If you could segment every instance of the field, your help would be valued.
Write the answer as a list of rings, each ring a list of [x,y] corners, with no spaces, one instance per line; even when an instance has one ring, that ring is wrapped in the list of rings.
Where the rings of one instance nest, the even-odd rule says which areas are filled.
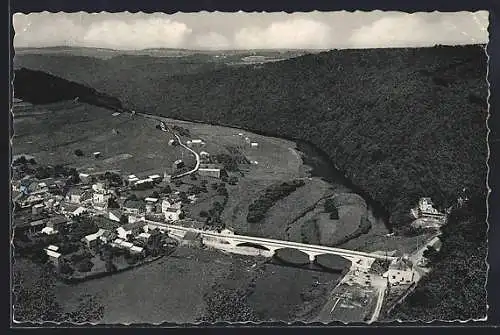
[[[42,164],[54,165],[59,164],[73,166],[83,172],[114,170],[121,170],[123,174],[136,174],[140,176],[155,173],[163,174],[164,171],[171,171],[173,162],[179,158],[183,158],[187,165],[194,165],[194,157],[183,149],[166,145],[169,137],[155,128],[156,124],[153,120],[146,120],[142,118],[131,118],[130,114],[121,114],[113,117],[111,111],[82,103],[61,102],[42,106],[34,106],[31,113],[25,110],[19,115],[14,108],[14,135],[12,147],[13,155],[28,154],[35,157],[36,161]],[[83,156],[79,157],[74,152],[78,149],[83,152]],[[93,157],[93,152],[100,152],[101,156],[97,159]]]
[[[105,307],[101,323],[158,323],[165,322],[180,323],[195,322],[209,316],[206,301],[210,299],[210,294],[220,294],[233,295],[240,289],[247,290],[252,278],[256,279],[245,298],[246,303],[262,321],[308,319],[312,310],[319,308],[324,304],[324,292],[314,292],[319,289],[313,284],[318,280],[322,282],[337,281],[338,275],[302,270],[268,264],[263,264],[261,260],[255,258],[225,254],[217,251],[183,248],[179,248],[175,253],[157,262],[111,276],[74,285],[58,284],[56,292],[58,300],[67,311],[72,309],[82,294],[91,294]],[[302,311],[303,297],[308,300],[309,312]],[[220,288],[214,290],[214,284]]]

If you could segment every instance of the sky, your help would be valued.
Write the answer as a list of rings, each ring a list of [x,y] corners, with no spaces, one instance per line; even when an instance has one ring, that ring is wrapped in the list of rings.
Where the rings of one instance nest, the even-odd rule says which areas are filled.
[[[423,13],[384,12],[380,11],[364,12],[320,12],[316,11],[307,13],[226,13],[218,12],[178,13],[169,15],[162,13],[84,13],[52,13],[46,12],[25,14],[17,13],[13,15],[14,37],[14,47],[82,46],[126,50],[135,50],[151,48],[178,48],[206,50],[251,49],[334,49],[357,48],[410,47],[424,47],[439,44],[443,45],[484,44],[488,42],[488,11],[444,13],[437,12]]]

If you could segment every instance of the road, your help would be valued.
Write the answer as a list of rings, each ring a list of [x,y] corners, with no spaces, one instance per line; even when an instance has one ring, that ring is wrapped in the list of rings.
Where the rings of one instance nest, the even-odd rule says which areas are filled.
[[[380,313],[384,299],[384,297],[386,289],[386,284],[382,285],[378,285],[378,290],[377,303],[374,310],[373,314],[369,322],[370,323],[371,323],[377,320],[380,314]]]
[[[199,154],[187,146],[183,143],[178,135],[172,132],[172,133],[176,138],[180,146],[181,146],[192,153],[195,157],[196,158],[196,162],[195,167],[191,170],[172,177],[172,179],[179,178],[189,175],[196,172],[199,168],[200,164],[200,158]]]
[[[176,138],[180,146],[181,146],[190,152],[194,155],[196,159],[196,163],[194,168],[192,170],[170,177],[173,179],[175,179],[183,177],[194,173],[199,169],[201,160],[199,154],[193,150],[183,143],[182,142],[180,136],[172,131],[171,129],[167,127],[168,131]],[[133,115],[138,115],[144,118],[152,119],[160,122],[164,122],[161,117],[156,117],[153,115],[146,114],[142,113],[136,113]]]

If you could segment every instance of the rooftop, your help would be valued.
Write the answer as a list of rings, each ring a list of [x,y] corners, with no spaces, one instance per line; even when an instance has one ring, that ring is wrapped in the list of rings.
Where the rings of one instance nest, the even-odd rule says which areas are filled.
[[[47,249],[46,252],[49,257],[59,258],[61,255],[61,254],[55,251],[54,251]]]
[[[70,222],[69,221],[65,216],[61,215],[57,215],[52,217],[48,220],[53,224],[57,224],[64,223]]]
[[[126,200],[123,206],[124,208],[135,209],[139,209],[144,205],[142,201],[138,200]]]

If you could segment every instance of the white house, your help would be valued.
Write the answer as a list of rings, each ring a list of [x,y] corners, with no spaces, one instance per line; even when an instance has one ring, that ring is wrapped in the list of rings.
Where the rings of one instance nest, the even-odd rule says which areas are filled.
[[[256,142],[251,142],[251,147],[253,148],[257,148],[258,147],[258,143]]]
[[[84,237],[84,241],[87,245],[90,249],[91,248],[97,245],[98,241],[98,239],[107,231],[103,229],[99,229],[98,232],[94,233],[95,234],[90,234]]]
[[[48,249],[45,249],[48,256],[49,256],[49,260],[53,263],[56,268],[59,268],[59,263],[61,256],[61,254],[55,251],[51,250],[47,248]]]
[[[179,209],[182,207],[182,203],[179,201],[177,201],[170,199],[167,198],[162,201],[162,212],[166,212],[167,210],[171,208],[174,209]]]
[[[78,204],[81,203],[81,198],[84,192],[83,190],[79,189],[72,189],[67,193],[66,198],[69,202]]]
[[[392,262],[389,267],[388,271],[384,275],[388,280],[390,285],[409,284],[414,282],[415,275],[415,271],[414,271],[412,262],[406,257],[400,257]]]
[[[220,178],[221,174],[221,169],[219,168],[210,168],[206,167],[208,168],[199,168],[198,170],[198,174],[201,176],[206,176],[216,178]]]
[[[203,145],[206,143],[203,140],[199,139],[192,139],[194,140],[187,141],[187,145],[189,146],[198,145]]]
[[[154,182],[161,181],[162,177],[158,174],[153,174],[155,175],[151,175],[147,177],[152,180]]]
[[[95,192],[92,199],[95,206],[100,208],[102,209],[107,207],[108,200],[111,198],[111,194],[100,192]]]
[[[47,226],[45,227],[40,231],[44,234],[48,235],[52,235],[57,233],[58,232],[51,227],[47,227]]]
[[[181,215],[182,211],[181,209],[169,208],[164,211],[163,212],[165,216],[165,220],[174,222],[179,220]]]
[[[117,233],[119,238],[125,240],[126,240],[128,235],[131,234],[132,234],[132,230],[126,230],[122,227],[118,227],[116,230]]]

